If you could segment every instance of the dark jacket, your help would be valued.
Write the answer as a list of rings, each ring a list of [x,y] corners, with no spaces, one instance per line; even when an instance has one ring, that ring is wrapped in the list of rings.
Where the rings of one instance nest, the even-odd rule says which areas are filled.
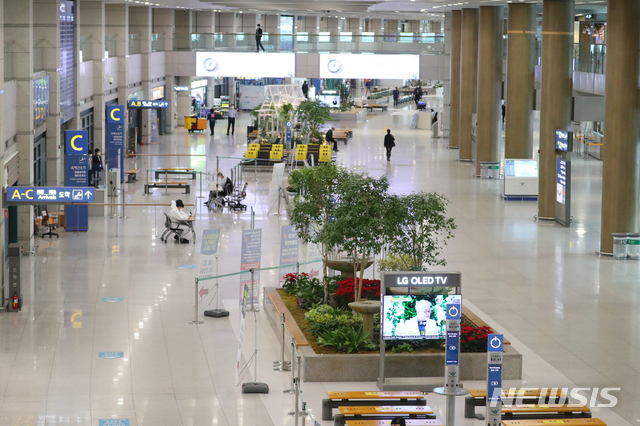
[[[333,133],[332,129],[328,130],[325,136],[326,141],[329,142],[334,142]]]
[[[102,171],[103,169],[102,159],[100,155],[92,155],[92,170],[95,171]]]
[[[384,144],[385,148],[391,148],[395,146],[395,140],[394,136],[389,133],[387,135],[386,133],[384,140]]]
[[[302,88],[302,90],[303,94],[307,94],[309,89],[309,87],[307,83],[303,83]]]
[[[421,88],[420,87],[416,87],[418,88],[414,89],[414,97],[416,101],[419,101],[421,99],[423,92]]]
[[[394,99],[398,99],[399,98],[399,94],[400,94],[399,90],[395,89],[393,92],[393,97]]]
[[[215,113],[209,112],[207,115],[207,119],[211,125],[212,124],[215,125],[216,119]]]
[[[261,40],[261,39],[263,32],[261,28],[257,28],[255,34],[256,40]]]

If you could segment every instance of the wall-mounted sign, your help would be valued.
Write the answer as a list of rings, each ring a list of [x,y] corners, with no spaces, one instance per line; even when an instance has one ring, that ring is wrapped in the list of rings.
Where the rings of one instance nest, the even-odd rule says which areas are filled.
[[[170,104],[170,101],[152,100],[133,100],[129,101],[129,108],[168,108]]]
[[[262,78],[288,78],[295,77],[295,53],[271,53],[267,54],[236,52],[196,52],[196,75],[210,77],[254,77],[259,74]]]
[[[50,79],[48,75],[33,81],[33,108],[34,118],[33,120],[34,128],[36,128],[45,122],[45,121],[49,116]]]
[[[566,152],[571,152],[573,148],[572,146],[573,138],[573,132],[568,131],[559,129],[556,129],[555,140],[555,149],[559,151]]]
[[[158,100],[164,98],[165,94],[165,88],[164,86],[160,86],[151,89],[151,99],[154,100]]]
[[[38,204],[67,203],[87,203],[94,202],[95,196],[95,188],[53,187],[19,187],[16,186],[7,188],[7,195],[6,200],[13,203]]]
[[[461,276],[460,272],[438,273],[422,272],[424,273],[414,273],[410,274],[406,273],[385,273],[384,277],[385,287],[406,286],[436,286],[459,287],[461,284]]]
[[[320,54],[320,78],[352,78],[385,79],[415,79],[419,78],[420,68],[420,59],[419,55],[402,55],[378,54],[374,55],[352,54]]]
[[[188,92],[190,89],[190,87],[188,86],[174,86],[174,91],[177,92]]]
[[[557,158],[556,177],[556,194],[555,217],[556,222],[566,227],[570,226],[571,218],[570,212],[571,190],[571,161],[559,157]]]

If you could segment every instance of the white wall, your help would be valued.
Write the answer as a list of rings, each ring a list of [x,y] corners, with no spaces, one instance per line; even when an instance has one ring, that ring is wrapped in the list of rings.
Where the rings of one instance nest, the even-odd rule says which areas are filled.
[[[131,55],[127,57],[127,64],[128,74],[127,83],[128,85],[141,82],[142,78],[141,69],[141,57],[140,53],[135,55]]]
[[[80,100],[92,97],[94,93],[93,86],[93,61],[89,61],[78,64],[78,100]]]
[[[118,88],[118,57],[112,57],[105,60],[105,67],[104,74],[103,90],[106,91]],[[113,79],[112,84],[109,84],[109,78]]]
[[[166,73],[165,58],[165,52],[154,52],[150,54],[150,78],[154,79],[163,77],[168,74]]]

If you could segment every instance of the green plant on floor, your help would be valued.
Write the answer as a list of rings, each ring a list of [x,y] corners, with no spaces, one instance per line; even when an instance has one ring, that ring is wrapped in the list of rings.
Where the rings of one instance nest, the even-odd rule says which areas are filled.
[[[350,95],[349,86],[344,84],[340,86],[339,96],[340,94],[340,111],[345,112],[350,111],[355,105],[355,103]]]
[[[302,124],[302,133],[304,138],[308,139],[319,131],[321,125],[325,124],[326,121],[331,119],[330,111],[329,107],[320,102],[318,99],[308,99],[300,103],[297,110],[298,119]]]
[[[356,352],[360,349],[365,347],[368,343],[368,339],[369,333],[354,329],[350,327],[341,327],[335,330],[325,332],[318,337],[318,344],[325,346],[332,346],[339,352],[344,352],[351,353]]]
[[[304,273],[297,274],[295,273],[291,273],[286,275],[285,275],[282,286],[283,290],[284,290],[289,294],[295,295],[298,290],[302,287],[308,284],[311,278],[308,274]]]
[[[322,303],[324,299],[324,287],[318,278],[311,278],[309,281],[299,286],[296,292],[296,303],[303,309],[309,309]]]
[[[322,305],[308,311],[305,315],[305,319],[310,323],[310,328],[307,330],[318,335],[322,334],[340,327],[350,327],[356,329],[362,328],[362,314],[354,314],[351,312],[345,312],[339,309],[334,308],[328,305]]]

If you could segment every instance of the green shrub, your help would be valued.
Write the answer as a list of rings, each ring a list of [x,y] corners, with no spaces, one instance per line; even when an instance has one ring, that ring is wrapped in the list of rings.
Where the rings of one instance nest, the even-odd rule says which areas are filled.
[[[296,292],[297,304],[303,309],[310,309],[322,303],[324,299],[324,286],[318,278],[313,278],[299,286]]]
[[[355,352],[359,349],[369,346],[368,340],[369,332],[363,333],[361,329],[357,331],[349,327],[341,327],[332,331],[327,331],[318,337],[318,343],[323,346],[332,346],[339,352],[345,352],[350,353]]]
[[[317,335],[342,327],[361,328],[362,324],[362,314],[354,314],[351,312],[345,312],[327,305],[321,305],[305,313],[305,318],[310,324],[308,331]]]

